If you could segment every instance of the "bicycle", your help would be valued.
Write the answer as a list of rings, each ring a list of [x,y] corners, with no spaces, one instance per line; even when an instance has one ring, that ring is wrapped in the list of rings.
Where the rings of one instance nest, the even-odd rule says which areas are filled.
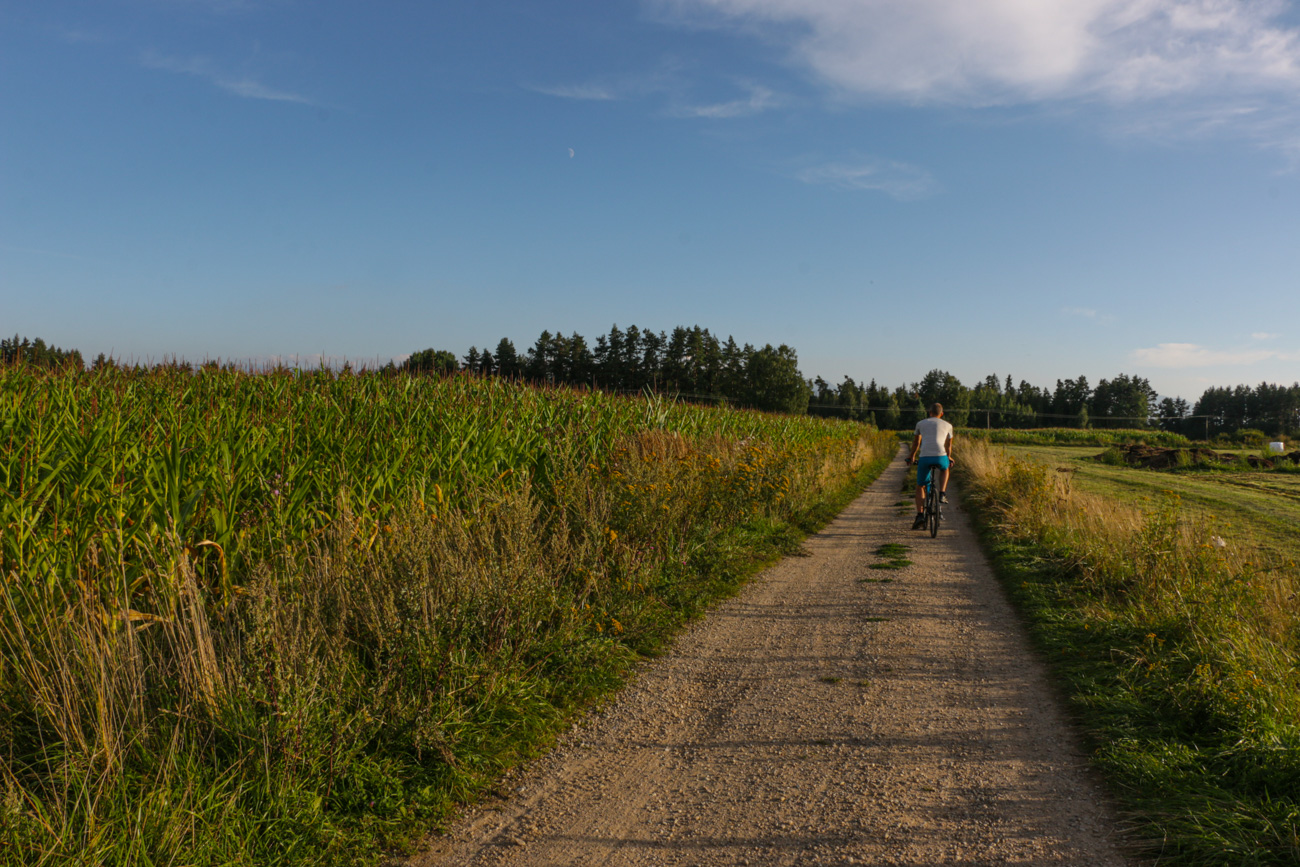
[[[932,538],[936,537],[940,523],[944,520],[942,512],[942,493],[940,489],[940,480],[941,467],[930,465],[925,486],[924,506],[922,514],[925,520],[924,527],[928,529]],[[950,468],[955,462],[949,457],[949,464]]]
[[[940,468],[932,465],[929,469],[927,481],[925,488],[925,501],[923,515],[925,516],[926,524],[932,538],[936,537],[942,517],[941,493],[939,484]]]

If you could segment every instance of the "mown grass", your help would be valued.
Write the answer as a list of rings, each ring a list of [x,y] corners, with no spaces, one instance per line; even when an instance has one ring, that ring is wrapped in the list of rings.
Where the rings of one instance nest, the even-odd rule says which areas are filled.
[[[475,380],[161,372],[47,376],[0,370],[0,470],[4,470],[5,555],[0,607],[0,864],[366,864],[407,844],[552,738],[574,714],[621,683],[640,658],[660,650],[676,629],[830,517],[893,457],[895,440],[858,425],[673,406],[669,403]]]
[[[1188,508],[1178,494],[1157,486],[1170,476],[1148,472],[1140,490],[1129,475],[1114,483],[1105,465],[1058,474],[1052,465],[977,446],[967,449],[957,472],[964,474],[970,505],[998,571],[1053,666],[1092,749],[1140,843],[1163,863],[1197,865],[1280,865],[1300,862],[1300,684],[1300,622],[1294,601],[1300,578],[1294,562],[1253,545],[1257,528],[1244,511],[1232,527],[1219,514]]]

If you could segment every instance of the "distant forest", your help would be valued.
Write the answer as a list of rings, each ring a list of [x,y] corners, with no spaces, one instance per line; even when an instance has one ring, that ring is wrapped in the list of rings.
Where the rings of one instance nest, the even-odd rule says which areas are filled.
[[[464,356],[431,348],[414,352],[399,364],[389,363],[378,374],[450,374],[459,372],[636,393],[648,390],[700,402],[719,402],[771,411],[832,416],[873,423],[882,428],[908,428],[925,415],[925,407],[936,401],[945,405],[945,417],[957,425],[999,428],[1047,427],[1152,427],[1201,438],[1253,429],[1269,434],[1300,434],[1300,384],[1210,387],[1193,406],[1181,398],[1159,397],[1146,378],[1122,373],[1091,385],[1085,376],[1057,381],[1052,389],[992,374],[970,387],[945,370],[931,370],[920,381],[891,388],[846,378],[834,386],[820,377],[808,381],[799,370],[796,350],[788,346],[739,344],[730,336],[724,341],[705,328],[678,326],[669,333],[616,325],[590,343],[577,332],[567,336],[546,331],[522,354],[507,337],[491,349],[472,346]],[[16,336],[0,341],[0,362],[85,368],[81,353]],[[90,367],[117,365],[101,353]],[[190,366],[173,361],[163,366]]]
[[[16,334],[12,339],[0,339],[0,363],[13,364],[21,360],[29,364],[44,367],[61,367],[70,365],[78,367],[85,367],[81,353],[77,350],[65,350],[52,345],[47,345],[43,339],[30,340]]]

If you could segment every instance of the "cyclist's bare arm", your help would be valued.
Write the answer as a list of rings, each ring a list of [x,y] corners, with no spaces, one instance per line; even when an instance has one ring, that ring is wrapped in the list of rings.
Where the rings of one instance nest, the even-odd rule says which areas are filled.
[[[919,433],[915,435],[911,448],[911,452],[908,461],[909,464],[913,464],[916,462],[922,440],[922,437]]]

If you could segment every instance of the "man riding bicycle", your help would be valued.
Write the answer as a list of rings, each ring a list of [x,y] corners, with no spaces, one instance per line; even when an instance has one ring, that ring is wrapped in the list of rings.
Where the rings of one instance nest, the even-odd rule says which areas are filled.
[[[951,462],[951,451],[954,427],[943,419],[943,406],[936,402],[929,408],[929,417],[917,423],[908,463],[917,465],[917,485],[915,495],[916,515],[912,530],[925,528],[924,506],[925,502],[925,489],[935,468],[939,470],[940,503],[948,503],[946,492]]]

